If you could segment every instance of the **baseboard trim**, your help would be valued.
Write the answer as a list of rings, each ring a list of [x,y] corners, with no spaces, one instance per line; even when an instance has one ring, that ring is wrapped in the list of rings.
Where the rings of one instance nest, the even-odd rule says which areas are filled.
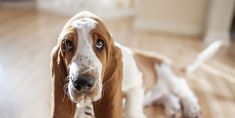
[[[207,31],[203,40],[204,40],[204,44],[206,45],[210,44],[215,41],[220,40],[222,40],[224,42],[224,46],[227,46],[225,47],[229,46],[230,42],[230,36],[229,31],[217,31],[213,30],[215,31],[210,30],[208,31]]]

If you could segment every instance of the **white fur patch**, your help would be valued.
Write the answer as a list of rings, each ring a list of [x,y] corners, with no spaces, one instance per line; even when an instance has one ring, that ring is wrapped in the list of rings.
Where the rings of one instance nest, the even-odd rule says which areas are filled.
[[[119,47],[121,50],[122,54],[123,70],[123,74],[122,91],[124,92],[136,86],[142,87],[140,86],[142,86],[143,78],[142,79],[143,75],[142,73],[138,68],[136,62],[134,58],[132,50],[128,49],[130,48],[125,47],[120,44],[116,42],[115,41],[115,46]]]
[[[78,37],[77,49],[71,61],[70,70],[69,74],[74,76],[79,76],[80,71],[81,72],[85,73],[88,72],[96,73],[95,77],[98,77],[98,83],[97,83],[99,87],[96,89],[100,89],[98,91],[98,95],[94,96],[93,96],[92,100],[95,101],[101,98],[102,84],[102,80],[101,76],[102,72],[102,64],[96,55],[93,49],[93,43],[92,37],[91,30],[95,28],[97,23],[94,19],[88,18],[83,18],[76,20],[72,23],[73,27],[75,27],[77,31]],[[69,86],[69,94],[72,95],[72,93],[70,92],[72,88]],[[68,84],[71,85],[71,79]]]
[[[126,96],[125,101],[126,102],[124,105],[124,118],[145,118],[144,112],[143,109],[144,91],[143,87],[142,89],[143,75],[138,68],[135,60],[133,54],[132,50],[123,46],[116,42],[115,41],[115,46],[119,47],[120,48],[122,53],[123,71],[122,90]]]
[[[164,63],[160,65],[156,65],[156,69],[158,73],[159,77],[159,81],[163,82],[167,87],[169,90],[169,91],[173,92],[173,93],[178,95],[179,97],[183,97],[188,96],[186,97],[192,96],[190,97],[195,97],[192,91],[185,80],[185,79],[178,76],[174,73],[172,72],[171,67],[169,64]]]

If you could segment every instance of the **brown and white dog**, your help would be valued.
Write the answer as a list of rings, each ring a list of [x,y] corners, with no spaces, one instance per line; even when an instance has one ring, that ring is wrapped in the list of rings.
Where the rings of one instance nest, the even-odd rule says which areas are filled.
[[[196,118],[200,116],[200,107],[197,98],[192,91],[184,79],[176,73],[167,59],[160,56],[149,54],[122,46],[122,45],[114,41],[111,35],[100,18],[89,12],[81,12],[69,20],[64,27],[59,37],[57,45],[52,50],[51,64],[53,85],[52,94],[52,118],[74,118],[77,106],[82,106],[86,109],[94,111],[95,118],[119,118],[123,117],[128,118],[144,118],[146,117],[143,110],[145,106],[149,105],[156,101],[161,103],[164,105],[167,117],[178,117],[179,112],[181,112],[181,105],[182,103],[184,116],[191,118]],[[86,116],[79,116],[84,117],[92,115],[92,111],[87,113],[85,109],[84,114]],[[125,99],[125,104],[122,103],[123,99]]]

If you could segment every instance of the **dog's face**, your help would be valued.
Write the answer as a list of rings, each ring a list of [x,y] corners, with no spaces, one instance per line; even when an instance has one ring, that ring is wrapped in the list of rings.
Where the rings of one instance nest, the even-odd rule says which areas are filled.
[[[111,38],[107,30],[101,20],[89,13],[85,13],[81,14],[76,17],[76,16],[69,21],[64,28],[60,36],[60,42],[61,42],[60,46],[62,51],[62,55],[65,63],[68,74],[67,81],[68,79],[68,87],[67,85],[68,93],[70,98],[73,102],[78,103],[82,100],[86,100],[88,99],[92,101],[96,101],[101,98],[102,94],[102,80],[106,66],[107,66],[109,58],[109,54],[111,46]]]

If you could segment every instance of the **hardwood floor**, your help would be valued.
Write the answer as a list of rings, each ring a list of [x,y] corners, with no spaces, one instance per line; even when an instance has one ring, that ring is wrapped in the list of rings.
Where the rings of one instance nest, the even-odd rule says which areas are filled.
[[[51,80],[49,68],[50,52],[52,48],[56,43],[58,35],[63,26],[69,18],[45,13],[39,13],[35,11],[27,11],[15,9],[0,9],[0,90],[0,118],[48,118],[50,113],[50,102]],[[229,57],[224,49],[213,58],[204,64],[193,74],[187,80],[199,98],[204,118],[235,118],[235,62]],[[174,60],[174,63],[178,66],[184,66],[192,62],[198,52],[203,49],[202,41],[198,38],[194,38],[160,33],[137,31],[131,28],[131,19],[126,19],[124,20],[115,20],[106,22],[115,40],[127,46],[155,52],[160,52]],[[163,111],[161,107],[157,106],[157,107],[146,109],[149,118],[163,118]]]

